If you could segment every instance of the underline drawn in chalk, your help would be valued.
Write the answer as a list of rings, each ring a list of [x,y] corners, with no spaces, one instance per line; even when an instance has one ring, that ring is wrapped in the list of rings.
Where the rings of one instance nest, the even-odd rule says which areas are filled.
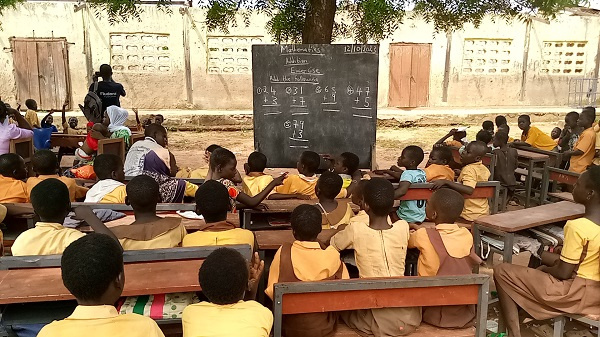
[[[293,82],[275,81],[270,81],[271,84],[306,84],[317,85],[320,83],[312,82]]]
[[[310,113],[308,112],[296,112],[294,113],[290,114],[292,115],[307,115]]]
[[[351,116],[355,117],[364,118],[371,119],[374,117],[370,116],[363,115],[354,114]]]
[[[324,105],[335,105],[339,103],[336,102],[325,102],[320,104]]]
[[[331,109],[324,109],[321,111],[328,112],[338,112],[341,110]]]
[[[364,107],[352,107],[352,109],[361,110],[372,110],[372,108],[368,107],[370,108]]]
[[[264,113],[265,116],[270,115],[277,115],[282,113],[283,112],[275,111],[274,112],[270,112]]]
[[[262,107],[279,107],[282,105],[276,104],[269,104],[265,105],[262,105]]]
[[[307,142],[310,140],[304,139],[300,139],[289,137],[289,139],[293,141]]]
[[[308,149],[308,146],[303,146],[293,145],[288,146],[291,148],[297,148]]]

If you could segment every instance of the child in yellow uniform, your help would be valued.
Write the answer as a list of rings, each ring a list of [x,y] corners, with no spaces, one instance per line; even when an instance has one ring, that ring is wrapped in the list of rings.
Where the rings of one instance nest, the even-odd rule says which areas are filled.
[[[331,245],[339,251],[346,249],[353,249],[360,278],[385,277],[397,277],[404,276],[406,255],[409,236],[409,224],[403,220],[392,223],[388,216],[394,205],[394,190],[391,182],[382,178],[373,178],[365,183],[363,193],[363,207],[368,216],[368,222],[359,221],[364,217],[359,217],[331,238]],[[421,322],[421,308],[384,308],[376,309],[360,310],[342,313],[341,317],[348,326],[360,332],[361,336],[395,336],[406,335],[414,331]]]
[[[79,305],[70,316],[62,320],[53,322],[45,326],[39,333],[38,337],[74,337],[78,336],[97,337],[165,337],[156,323],[150,318],[135,314],[129,314],[119,315],[113,304],[120,298],[123,291],[125,281],[122,249],[116,240],[106,235],[92,233],[72,243],[64,252],[61,262],[62,279],[65,286],[75,297]]]
[[[133,209],[135,220],[132,224],[114,227],[111,228],[112,232],[116,235],[124,250],[157,249],[179,247],[187,232],[179,217],[171,217],[163,218],[156,215],[156,211],[157,205],[160,201],[159,185],[152,177],[141,175],[132,179],[126,186],[127,195],[126,199]]]
[[[582,218],[568,221],[564,228],[564,243],[560,255],[544,251],[541,256],[543,266],[537,269],[506,263],[498,265],[494,268],[494,279],[498,293],[503,316],[507,326],[509,336],[521,337],[518,308],[520,307],[536,320],[545,320],[567,314],[582,316],[599,314],[600,304],[600,167],[593,166],[582,174],[575,185],[573,193],[573,201],[585,205],[585,214]]]
[[[600,165],[600,119],[594,126],[594,130],[596,133],[595,149],[596,149],[595,153],[595,157],[593,163],[595,165]]]
[[[433,182],[435,190],[445,186],[455,190],[463,194],[469,195],[473,194],[475,188],[478,182],[488,181],[490,176],[490,172],[481,161],[482,157],[487,153],[488,148],[486,144],[479,141],[475,141],[468,144],[466,149],[461,155],[461,160],[464,165],[456,183],[448,180],[438,180]],[[489,214],[489,206],[487,198],[477,198],[473,199],[466,199],[463,211],[461,217],[468,221],[473,221],[482,216]]]
[[[234,250],[226,248],[220,248],[209,255],[200,267],[199,276],[199,282],[203,293],[209,301],[189,305],[184,309],[182,318],[183,332],[184,337],[210,336],[229,337],[269,337],[273,322],[273,315],[271,311],[259,303],[254,301],[258,284],[264,269],[264,263],[258,257],[256,252],[251,265],[248,269],[248,263],[240,253]]]
[[[75,179],[59,176],[57,172],[59,166],[56,155],[51,150],[40,150],[35,153],[31,159],[33,170],[37,173],[38,177],[31,177],[26,181],[28,195],[30,195],[33,188],[41,181],[51,178],[57,179],[63,182],[69,190],[70,199],[71,201],[82,200],[86,195],[88,188],[77,185]]]
[[[420,252],[418,260],[418,276],[426,276],[468,275],[472,273],[472,267],[481,261],[474,252],[473,237],[469,230],[459,226],[455,223],[459,218],[464,206],[464,199],[461,194],[451,189],[445,189],[435,190],[426,206],[427,218],[435,222],[435,228],[420,228],[411,233],[408,245],[409,248],[417,248]],[[423,308],[423,321],[436,326],[447,328],[465,328],[474,324],[476,311],[474,305],[466,306],[434,307]]]
[[[335,199],[342,189],[343,180],[339,175],[332,172],[325,172],[319,177],[316,188],[316,193],[319,199],[317,205],[322,214],[322,223],[323,229],[337,228],[341,225],[348,224],[354,213],[348,202],[339,201]]]
[[[428,166],[424,170],[426,174],[427,183],[428,182],[441,179],[449,180],[453,181],[455,177],[455,173],[449,165],[453,160],[453,156],[452,152],[450,148],[446,146],[438,146],[433,148],[429,155]]]
[[[273,177],[264,173],[267,165],[267,157],[263,154],[259,152],[254,152],[249,155],[248,162],[244,166],[246,175],[243,179],[242,187],[242,191],[252,197],[258,194],[268,186],[273,181]]]
[[[573,172],[580,173],[584,172],[592,163],[595,155],[596,141],[596,133],[594,132],[593,125],[596,117],[595,115],[595,111],[584,109],[578,120],[578,126],[579,126],[585,129],[580,135],[572,151],[567,151],[562,154],[567,158],[570,158],[570,165],[569,170]]]
[[[297,164],[298,175],[290,175],[284,180],[283,185],[276,187],[273,193],[268,198],[274,200],[291,199],[315,199],[317,198],[315,190],[318,178],[316,173],[320,165],[320,157],[317,153],[310,151],[306,151],[302,153]]]
[[[0,155],[0,203],[24,203],[29,202],[26,183],[23,180],[27,178],[27,169],[24,161],[19,155],[11,153]]]
[[[40,217],[40,221],[36,223],[35,227],[20,234],[16,239],[11,249],[13,256],[36,255],[48,255],[61,254],[70,243],[86,235],[77,230],[63,227],[64,220],[71,210],[71,205],[69,199],[69,192],[66,186],[61,181],[51,178],[41,182],[31,191],[31,203],[36,214]],[[75,219],[84,220],[91,226],[94,232],[106,234],[117,240],[113,233],[96,217],[89,207],[82,206],[75,209]]]
[[[196,213],[202,215],[206,223],[201,229],[185,237],[182,244],[184,247],[247,244],[254,248],[255,236],[251,231],[239,228],[236,224],[231,223],[227,221],[227,215],[231,208],[229,195],[225,186],[217,181],[209,180],[200,186],[196,194]]]
[[[5,218],[7,214],[7,208],[3,205],[0,204],[0,225]],[[5,255],[4,254],[3,238],[3,234],[1,230],[0,231],[0,257]]]
[[[436,142],[434,146],[437,145],[443,145],[460,148],[465,145],[465,139],[467,135],[466,131],[462,130],[460,131],[457,129],[451,129],[448,133],[447,135],[446,135]],[[448,141],[446,140],[452,136],[452,140]]]
[[[39,119],[37,112],[38,110],[38,106],[36,101],[32,99],[28,99],[24,102],[28,110],[26,112],[25,116],[25,120],[27,120],[32,128],[40,128],[41,125]]]
[[[538,128],[531,125],[531,118],[527,115],[521,115],[518,119],[518,126],[522,131],[521,141],[516,141],[512,144],[525,147],[529,146],[543,150],[551,151],[555,149],[557,145],[551,137],[543,132]]]
[[[201,167],[194,170],[190,168],[185,168],[176,173],[176,178],[181,178],[206,179],[210,170],[209,167]],[[207,166],[210,162],[210,157],[212,152],[217,149],[222,147],[213,143],[205,149],[204,158]]]
[[[92,203],[125,203],[126,193],[126,188],[123,182],[125,180],[124,167],[121,158],[112,154],[102,154],[97,156],[93,163],[94,171],[99,181],[87,192],[85,202]]]
[[[332,246],[322,249],[317,237],[321,231],[321,215],[315,207],[310,205],[300,205],[293,212],[291,216],[292,229],[295,240],[292,244],[284,244],[276,253],[270,268],[268,283],[265,293],[273,300],[274,291],[273,287],[275,283],[286,282],[319,281],[326,280],[345,279],[349,278],[348,272],[345,266],[341,261],[339,252]],[[317,337],[329,336],[334,332],[338,314],[334,313],[318,313],[320,314],[296,315],[285,315],[283,321],[283,334],[287,337],[302,337],[306,336]],[[337,178],[341,179],[337,174],[329,173]]]

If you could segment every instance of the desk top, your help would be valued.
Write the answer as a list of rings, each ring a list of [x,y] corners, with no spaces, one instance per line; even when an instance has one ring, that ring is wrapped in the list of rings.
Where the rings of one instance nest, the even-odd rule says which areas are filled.
[[[125,284],[122,296],[134,296],[165,293],[201,291],[198,279],[198,272],[203,260],[196,260],[166,261],[158,261],[147,263],[134,263],[125,265]],[[21,269],[0,271],[0,304],[26,303],[50,301],[69,300],[75,299],[64,286],[62,281],[60,268],[41,268],[39,269]]]
[[[292,243],[296,240],[293,235],[292,230],[269,230],[265,231],[254,231],[259,250],[276,250],[285,243]],[[319,234],[318,239],[322,242],[330,241],[328,240],[339,231],[335,229],[325,229]]]
[[[544,159],[548,160],[549,156],[548,155],[534,152],[528,151],[525,149],[517,149],[518,156],[520,159],[533,160],[544,160]]]
[[[565,201],[575,202],[573,196],[571,192],[557,192],[555,193],[550,193],[548,194],[551,198],[552,197]]]
[[[584,215],[585,207],[582,205],[567,201],[563,201],[555,203],[503,213],[481,217],[474,222],[483,227],[487,227],[505,232],[512,233],[522,230],[566,220],[570,220],[578,218]]]
[[[318,203],[318,199],[305,200],[295,199],[290,199],[286,200],[265,200],[261,203],[268,207],[266,210],[254,209],[244,209],[243,211],[246,213],[290,213],[297,207],[305,204],[312,205],[316,205]],[[354,205],[349,199],[336,199],[339,201],[345,202],[343,201],[349,202],[351,207],[355,213],[360,210],[359,206]]]

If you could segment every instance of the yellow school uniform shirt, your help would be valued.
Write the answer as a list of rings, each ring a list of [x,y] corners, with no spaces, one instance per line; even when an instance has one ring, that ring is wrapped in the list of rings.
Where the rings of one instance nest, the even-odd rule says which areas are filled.
[[[596,124],[594,126],[594,132],[596,133],[595,148],[597,151],[600,150],[600,126],[597,121]],[[596,157],[595,159],[594,157],[593,164],[596,165],[600,165],[600,157]]]
[[[355,221],[360,219],[355,217],[345,229],[334,235],[331,239],[331,246],[340,251],[346,249],[354,249],[355,258],[359,272],[361,278],[378,277],[387,277],[404,276],[405,260],[409,236],[409,226],[406,221],[400,220],[392,224],[388,218],[388,222],[391,224],[392,228],[385,230],[374,230],[368,226],[369,222]]]
[[[338,207],[345,207],[345,214],[338,222],[334,224],[330,223],[329,216],[332,212],[329,213],[325,212],[324,208],[319,204],[316,205],[321,209],[322,215],[322,229],[330,229],[332,228],[337,229],[340,225],[349,224],[351,219],[355,216],[354,212],[351,207],[349,202],[343,204],[339,204]]]
[[[195,197],[195,195],[199,187],[199,186],[194,184],[187,181],[186,182],[185,187],[184,196],[191,197]]]
[[[246,176],[243,178],[242,189],[243,192],[252,197],[260,193],[273,181],[273,177],[269,175],[264,175],[260,176]]]
[[[254,249],[254,234],[249,230],[238,228],[222,231],[199,231],[187,235],[183,238],[182,245],[184,247],[207,246],[238,245],[236,244],[248,244]]]
[[[209,168],[200,168],[193,170],[190,168],[183,168],[185,169],[181,169],[176,175],[176,178],[181,178],[204,179],[208,176]]]
[[[447,165],[432,164],[424,169],[426,174],[426,178],[428,182],[436,180],[447,180],[454,181],[455,174],[453,170]]]
[[[285,194],[296,194],[307,195],[311,197],[312,199],[316,199],[315,187],[318,180],[318,177],[315,175],[311,177],[307,177],[303,175],[289,175],[284,181],[282,185],[275,187],[274,193]]]
[[[330,246],[323,250],[318,242],[300,241],[296,241],[292,244],[291,251],[291,258],[295,276],[302,281],[313,281],[322,280],[334,276],[342,265],[342,279],[349,279],[349,275],[345,266],[341,261],[339,252],[335,248]],[[274,257],[269,272],[268,283],[265,292],[272,300],[274,293],[273,285],[279,281],[281,258],[281,248],[279,248]]]
[[[596,281],[600,281],[600,226],[586,218],[579,218],[579,219],[567,221],[564,230],[565,239],[560,258],[563,261],[572,264],[579,264],[577,272],[577,276]],[[587,245],[586,255],[582,262],[580,263],[581,257],[586,246]]]
[[[570,160],[570,166],[569,171],[579,173],[583,173],[592,163],[594,159],[595,154],[596,142],[596,134],[591,126],[582,132],[574,147],[574,150],[580,150],[584,153],[579,156],[572,156]]]
[[[33,188],[42,181],[48,179],[56,179],[64,183],[68,187],[70,197],[70,201],[76,201],[76,199],[80,199],[86,196],[88,189],[84,187],[77,185],[75,179],[60,176],[56,175],[41,175],[37,177],[32,177],[28,179],[26,183],[28,196],[30,196]]]
[[[521,140],[529,144],[533,147],[544,150],[551,151],[556,147],[556,143],[554,141],[550,136],[546,134],[536,127],[531,126],[527,134],[522,136]]]
[[[63,132],[69,135],[79,135],[83,134],[83,130],[77,130],[70,127],[68,122],[64,122],[62,126],[63,128]]]
[[[144,224],[134,224],[110,228],[116,235],[124,250],[136,250],[155,249],[172,248],[181,246],[182,241],[187,234],[185,227],[178,218],[165,218],[156,222]],[[119,232],[119,230],[124,230],[127,232]],[[161,226],[164,221],[166,226]]]
[[[164,337],[164,335],[154,320],[148,317],[136,314],[127,314],[119,315],[115,307],[107,305],[91,306],[80,306],[76,307],[72,314],[64,320],[55,321],[47,325],[39,332],[38,337],[78,337],[82,336],[91,337]]]
[[[25,120],[29,123],[32,128],[35,126],[40,127],[40,122],[36,111],[28,109],[25,114]]]
[[[37,222],[35,227],[20,234],[16,239],[11,249],[13,256],[48,255],[62,254],[65,249],[73,242],[86,235],[75,229],[66,228],[57,223]]]
[[[410,234],[408,248],[417,248],[420,252],[417,268],[419,276],[436,276],[440,266],[440,261],[437,253],[428,236],[426,229],[422,228]],[[463,258],[470,255],[470,252],[473,245],[473,239],[472,235],[468,229],[462,228],[455,224],[439,224],[434,228],[439,232],[446,250],[451,257],[458,258]]]
[[[125,203],[125,199],[127,195],[126,192],[126,186],[119,186],[109,193],[106,194],[100,201],[100,203],[108,203],[123,204]],[[187,190],[187,184],[186,186],[186,192]]]
[[[487,167],[480,162],[476,162],[465,166],[462,170],[457,182],[470,187],[475,188],[477,183],[488,181],[490,176],[490,172]],[[487,198],[478,198],[472,199],[465,199],[464,208],[461,217],[466,220],[473,221],[482,216],[489,214],[489,204]]]
[[[185,337],[269,337],[273,322],[273,315],[271,311],[255,301],[240,301],[236,303],[228,305],[219,305],[207,302],[202,302],[190,305],[185,308],[182,315],[183,335]]]
[[[5,177],[0,174],[0,203],[25,203],[29,202],[29,198],[27,192],[27,187],[25,182],[9,177]]]

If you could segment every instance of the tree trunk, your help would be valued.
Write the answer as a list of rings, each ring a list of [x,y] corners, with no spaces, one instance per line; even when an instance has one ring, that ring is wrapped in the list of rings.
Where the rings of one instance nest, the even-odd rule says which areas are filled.
[[[336,9],[336,0],[309,0],[309,7],[306,16],[305,24],[303,30],[302,42],[305,44],[330,44],[332,41],[332,35]]]

